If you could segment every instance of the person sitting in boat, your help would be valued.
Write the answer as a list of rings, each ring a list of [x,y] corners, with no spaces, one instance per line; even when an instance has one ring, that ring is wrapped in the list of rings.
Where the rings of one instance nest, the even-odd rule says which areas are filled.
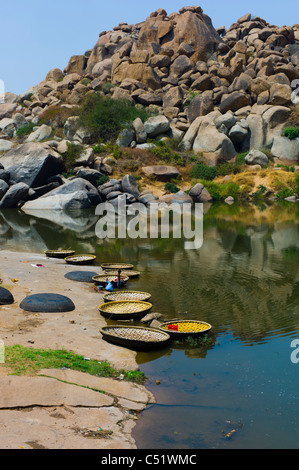
[[[122,284],[121,277],[121,269],[119,269],[118,272],[117,284],[117,288],[120,288]]]
[[[113,291],[113,285],[107,278],[107,283],[105,287],[105,290],[111,292]]]

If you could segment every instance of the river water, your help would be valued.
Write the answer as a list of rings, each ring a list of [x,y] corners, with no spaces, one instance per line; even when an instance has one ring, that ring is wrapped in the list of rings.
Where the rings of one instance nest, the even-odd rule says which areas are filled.
[[[299,346],[299,280],[298,273],[299,251],[299,204],[277,203],[270,205],[212,205],[205,210],[204,220],[203,243],[199,250],[185,250],[183,239],[98,239],[94,232],[98,218],[92,211],[74,215],[48,212],[26,214],[16,210],[7,210],[0,213],[0,247],[6,249],[20,251],[42,252],[47,249],[75,249],[77,253],[95,253],[98,263],[115,261],[132,263],[141,273],[140,279],[129,281],[127,288],[151,292],[152,312],[158,312],[168,319],[178,318],[204,320],[212,325],[210,340],[204,346],[172,342],[165,348],[137,355],[137,363],[148,378],[147,387],[155,394],[157,403],[148,407],[141,415],[134,430],[137,446],[142,449],[202,449],[299,448],[299,350],[296,356],[296,338]]]

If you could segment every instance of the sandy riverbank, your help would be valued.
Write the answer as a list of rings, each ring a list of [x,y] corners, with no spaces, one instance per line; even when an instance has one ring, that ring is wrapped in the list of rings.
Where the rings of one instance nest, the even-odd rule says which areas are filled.
[[[20,377],[8,375],[7,369],[0,365],[0,445],[0,449],[31,448],[70,449],[82,448],[91,449],[131,449],[137,446],[131,434],[136,423],[137,413],[146,407],[147,403],[154,401],[154,397],[145,387],[120,380],[96,377],[84,373],[67,370],[54,370],[40,371],[39,375],[32,377]],[[136,352],[107,343],[102,338],[99,329],[107,323],[97,310],[102,300],[102,294],[95,292],[90,284],[69,280],[63,276],[68,272],[79,270],[96,271],[96,267],[86,266],[79,267],[66,264],[63,260],[48,258],[42,254],[20,253],[1,250],[0,255],[0,275],[3,286],[11,290],[15,301],[14,305],[0,306],[0,339],[7,345],[19,344],[28,347],[46,349],[65,349],[99,361],[106,360],[117,369],[137,370]],[[65,313],[37,313],[26,312],[18,306],[26,296],[38,293],[53,293],[65,295],[71,299],[75,305],[75,310]],[[45,267],[35,267],[38,263]]]

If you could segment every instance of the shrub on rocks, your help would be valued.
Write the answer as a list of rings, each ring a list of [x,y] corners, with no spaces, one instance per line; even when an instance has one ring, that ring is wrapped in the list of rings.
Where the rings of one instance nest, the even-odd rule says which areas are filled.
[[[121,130],[127,127],[127,125],[139,117],[144,121],[149,117],[149,112],[143,109],[138,108],[134,106],[126,100],[115,100],[107,96],[103,96],[98,93],[94,93],[87,96],[79,110],[79,119],[78,126],[88,130],[95,141],[106,140],[106,141],[115,140],[118,136]]]
[[[202,179],[210,181],[214,179],[217,175],[217,171],[216,167],[212,167],[208,166],[203,163],[198,163],[191,168],[190,175],[191,177],[197,179]]]
[[[282,133],[282,136],[287,137],[290,139],[294,139],[298,137],[299,137],[299,127],[288,127],[284,129]]]

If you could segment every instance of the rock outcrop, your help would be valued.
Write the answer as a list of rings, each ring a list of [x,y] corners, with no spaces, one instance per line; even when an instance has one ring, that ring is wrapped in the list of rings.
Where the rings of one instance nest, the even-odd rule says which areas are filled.
[[[52,177],[57,177],[55,184],[64,185],[66,181],[60,176],[64,169],[64,160],[70,145],[80,146],[81,154],[74,164],[74,178],[83,178],[96,188],[100,175],[113,175],[113,167],[94,156],[92,146],[96,144],[87,128],[78,128],[77,106],[83,102],[86,96],[96,93],[108,96],[115,100],[127,100],[132,106],[145,107],[154,114],[143,122],[139,117],[121,132],[116,142],[119,147],[135,147],[142,150],[155,149],[155,139],[171,137],[181,141],[180,148],[201,156],[210,165],[233,161],[238,152],[255,152],[267,149],[276,159],[294,164],[299,161],[299,137],[290,139],[282,135],[284,128],[290,124],[298,126],[298,95],[296,87],[299,76],[299,25],[279,27],[268,23],[263,19],[246,14],[228,27],[214,28],[211,20],[199,6],[185,6],[177,13],[168,14],[164,9],[158,9],[137,25],[122,23],[110,30],[101,32],[95,46],[81,55],[73,55],[63,70],[56,68],[49,71],[44,80],[19,96],[6,92],[0,104],[0,162],[5,172],[0,177],[0,202],[15,184],[23,183],[29,187],[26,204],[36,205],[39,198],[45,204],[59,197],[59,207],[68,206],[69,193],[53,193],[60,189],[52,186]],[[110,201],[125,193],[128,204],[141,196],[124,189],[116,182],[116,190],[108,192]],[[73,205],[87,207],[90,202],[84,191]],[[18,138],[22,130],[30,126],[23,139]],[[102,190],[108,190],[101,187],[97,194],[103,199]],[[23,197],[17,204],[24,203]]]

